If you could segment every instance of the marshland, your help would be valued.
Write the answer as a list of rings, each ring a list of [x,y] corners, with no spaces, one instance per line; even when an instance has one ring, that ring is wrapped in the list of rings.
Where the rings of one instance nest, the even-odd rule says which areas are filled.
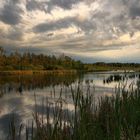
[[[140,0],[0,0],[0,140],[140,140]]]
[[[49,56],[42,54],[35,54],[27,52],[22,54],[16,51],[13,53],[7,55],[1,47],[0,60],[0,140],[136,140],[140,139],[140,72],[139,74],[140,65],[136,63],[103,63],[103,62],[91,64],[85,64],[80,61],[75,60],[63,54],[59,56]]]
[[[140,72],[121,72],[111,71],[109,72],[96,72],[80,73],[52,74],[14,75],[1,76],[0,87],[0,139],[3,140],[95,140],[138,140],[140,137],[140,81]]]

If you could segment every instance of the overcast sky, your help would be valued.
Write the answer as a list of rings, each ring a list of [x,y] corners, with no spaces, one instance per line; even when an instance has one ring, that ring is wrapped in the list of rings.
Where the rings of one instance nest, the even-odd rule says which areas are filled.
[[[13,50],[17,50],[23,51],[27,50],[39,53],[54,54],[64,54],[72,56],[75,58],[88,62],[104,61],[107,62],[140,62],[140,0],[0,0],[0,46],[2,46],[8,51]]]

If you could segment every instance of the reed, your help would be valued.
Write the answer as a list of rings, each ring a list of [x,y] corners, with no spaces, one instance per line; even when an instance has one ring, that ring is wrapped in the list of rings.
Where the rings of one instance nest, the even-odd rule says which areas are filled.
[[[42,101],[42,114],[38,113],[37,102],[35,95],[35,112],[33,113],[34,119],[34,123],[32,123],[30,131],[26,126],[26,140],[139,140],[140,138],[140,83],[138,83],[136,90],[132,85],[129,90],[123,88],[116,90],[116,94],[110,97],[107,96],[99,98],[95,105],[95,100],[89,86],[86,93],[81,90],[79,85],[75,90],[71,85],[71,90],[74,107],[74,110],[71,112],[63,108],[67,103],[63,100],[60,91],[60,97],[56,102],[52,103],[49,102],[47,98]],[[10,127],[12,140],[17,140],[15,128],[13,122]],[[21,133],[21,127],[19,132]]]

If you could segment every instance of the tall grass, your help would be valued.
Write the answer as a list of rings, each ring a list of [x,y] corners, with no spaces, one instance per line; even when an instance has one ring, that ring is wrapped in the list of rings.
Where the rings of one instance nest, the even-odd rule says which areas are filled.
[[[38,113],[37,101],[35,95],[35,112],[33,113],[35,125],[33,122],[30,128],[26,127],[26,140],[140,140],[140,85],[138,82],[136,90],[132,87],[130,90],[126,90],[123,88],[118,90],[114,96],[109,97],[107,96],[99,98],[97,103],[95,105],[95,100],[93,97],[93,93],[90,92],[90,88],[88,86],[86,94],[81,90],[79,85],[76,89],[71,88],[72,97],[74,106],[74,110],[71,112],[63,108],[67,103],[63,100],[60,91],[60,97],[54,104],[50,103],[47,99],[42,102],[42,114]],[[18,138],[16,137],[17,133],[15,131],[14,123],[11,123],[11,140],[20,140],[21,136],[21,126],[18,132],[19,136]]]

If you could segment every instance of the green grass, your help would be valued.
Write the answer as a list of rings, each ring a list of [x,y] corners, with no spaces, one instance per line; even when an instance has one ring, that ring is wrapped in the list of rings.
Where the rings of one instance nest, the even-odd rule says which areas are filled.
[[[124,64],[118,63],[120,64],[114,63],[114,65],[107,63],[105,63],[101,64],[103,63],[99,64],[95,63],[96,64],[84,64],[84,67],[85,71],[92,72],[98,72],[111,71],[115,71],[119,70],[126,71],[132,71],[130,70],[136,71],[140,71],[140,65],[139,64],[135,64],[135,66],[128,63],[129,64],[125,63]],[[119,65],[121,66],[118,66]]]
[[[36,95],[35,98],[35,104],[34,121],[35,123],[31,125],[30,129],[26,126],[26,140],[73,140],[140,140],[140,85],[138,82],[137,89],[134,89],[132,86],[129,90],[125,90],[124,88],[116,90],[116,95],[109,97],[107,96],[99,98],[97,103],[95,105],[95,100],[92,93],[90,91],[88,86],[86,94],[81,90],[79,86],[74,90],[71,86],[71,90],[73,101],[74,107],[74,111],[70,113],[69,111],[63,110],[63,106],[67,105],[63,100],[61,96],[61,91],[60,93],[60,97],[54,104],[50,104],[48,100],[45,101],[46,105],[42,101],[42,115],[39,114],[37,106]],[[16,135],[18,140],[20,140],[21,130],[22,125],[17,129],[14,124],[14,119],[12,119],[10,130],[10,134],[12,140],[16,140]]]

